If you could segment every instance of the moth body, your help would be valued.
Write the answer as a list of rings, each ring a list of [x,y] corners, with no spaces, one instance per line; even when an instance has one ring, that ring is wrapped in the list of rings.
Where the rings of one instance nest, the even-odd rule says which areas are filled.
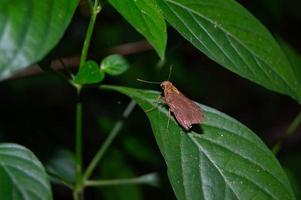
[[[167,105],[168,105],[170,110],[174,115],[179,124],[187,131],[191,128],[193,124],[198,124],[202,122],[204,118],[203,113],[199,106],[191,100],[185,96],[169,81],[164,81],[160,84],[164,92],[164,96],[163,99]]]

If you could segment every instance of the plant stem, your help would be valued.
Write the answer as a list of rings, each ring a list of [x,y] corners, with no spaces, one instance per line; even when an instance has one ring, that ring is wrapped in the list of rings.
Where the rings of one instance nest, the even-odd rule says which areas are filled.
[[[71,83],[77,90],[78,101],[76,105],[76,125],[75,146],[75,150],[76,172],[76,182],[75,186],[73,190],[73,199],[75,200],[79,200],[83,199],[84,188],[83,184],[82,173],[82,165],[83,167],[82,156],[83,152],[82,151],[82,104],[80,101],[80,95],[82,87],[83,86],[75,84],[73,81]],[[90,21],[88,26],[84,42],[81,54],[80,62],[80,66],[78,67],[82,67],[86,61],[88,52],[95,23],[97,15],[100,12],[101,8],[100,3],[99,5],[99,0],[95,0],[94,3],[93,9],[92,9]]]
[[[76,128],[75,147],[75,151],[76,169],[76,179],[77,187],[80,187],[81,182],[82,178],[82,104],[79,99],[78,101],[76,105]],[[79,98],[80,98],[80,93],[81,89],[79,88],[77,89],[78,97]]]
[[[104,180],[89,180],[85,182],[85,186],[105,186],[120,185],[139,184],[149,184],[155,186],[159,185],[158,184],[158,179],[157,174],[153,173],[149,173],[151,174],[146,174],[138,177],[132,178],[122,179]]]
[[[286,139],[294,134],[301,123],[301,110],[299,113],[291,123],[284,134],[280,139],[274,146],[272,150],[275,155],[279,152],[285,139]]]
[[[76,190],[74,190],[73,193],[73,200],[80,200],[80,196]]]
[[[116,137],[123,125],[123,120],[128,117],[133,110],[136,104],[133,100],[128,104],[128,105],[124,111],[122,116],[123,118],[116,123],[106,139],[103,144],[95,155],[84,174],[83,178],[83,182],[85,182],[90,177],[94,170],[97,165],[105,153],[108,148]]]
[[[98,0],[95,0],[94,3],[94,5],[92,11],[90,20],[87,31],[84,42],[81,54],[80,62],[80,66],[81,68],[84,64],[87,58],[88,51],[90,44],[91,39],[94,27],[97,15],[100,12],[101,8],[101,7]]]

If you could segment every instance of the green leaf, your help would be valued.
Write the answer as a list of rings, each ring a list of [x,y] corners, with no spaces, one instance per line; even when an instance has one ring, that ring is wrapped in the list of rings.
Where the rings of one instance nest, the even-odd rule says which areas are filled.
[[[125,72],[129,68],[129,64],[127,62],[122,56],[114,54],[115,55],[111,55],[104,58],[101,63],[101,70],[102,70],[106,73],[110,75],[115,76],[119,75]]]
[[[162,15],[155,1],[156,0],[109,0],[110,4],[130,23],[133,27],[147,39],[157,52],[161,59],[164,59],[165,51],[167,40],[166,24]]]
[[[71,20],[78,2],[77,0],[29,0],[31,1],[17,0],[12,1],[6,0],[2,0],[0,4],[0,80],[8,77],[23,69],[33,63],[38,61],[46,55],[59,41]]]
[[[45,171],[43,166],[33,153],[24,147],[16,144],[2,143],[0,146],[0,199],[7,200],[19,200],[23,199],[38,200],[52,200],[52,195],[51,190],[47,175]]]
[[[301,176],[300,172],[301,164],[301,155],[299,151],[295,151],[297,152],[292,152],[284,157],[282,158],[281,162],[285,169],[292,186],[295,193],[296,199],[301,199]]]
[[[50,176],[51,177],[53,182],[60,183],[62,183],[68,186],[74,185],[75,181],[75,159],[73,153],[68,150],[64,149],[61,149],[54,153],[54,154],[47,164],[46,165],[47,172]]]
[[[249,12],[234,0],[157,0],[158,4],[162,10],[168,22],[191,43],[210,58],[233,72],[241,76],[259,84],[271,90],[288,95],[295,99],[301,104],[301,89],[290,65],[284,54],[275,40],[266,28]]]
[[[100,68],[98,64],[94,61],[87,61],[84,65],[80,67],[78,72],[75,77],[74,82],[77,84],[90,84],[97,83],[103,80],[105,76],[104,72],[100,70]]]
[[[118,91],[129,96],[137,102],[145,111],[155,107],[152,111],[147,111],[146,113],[149,119],[157,142],[167,164],[169,178],[178,199],[198,200],[203,199],[217,200],[224,199],[255,199],[268,200],[275,199],[280,200],[284,199],[289,200],[295,198],[285,173],[271,151],[265,145],[253,132],[239,122],[224,114],[218,111],[203,105],[200,106],[204,112],[205,119],[199,128],[200,132],[191,131],[188,133],[183,130],[171,116],[170,120],[166,106],[158,103],[159,92],[143,90],[114,86],[103,86],[103,88]],[[167,128],[168,120],[170,121]]]
[[[297,51],[294,48],[284,41],[280,39],[278,41],[284,52],[287,58],[291,64],[292,67],[294,71],[295,75],[297,78],[299,82],[299,86],[301,89],[301,55],[299,55]]]

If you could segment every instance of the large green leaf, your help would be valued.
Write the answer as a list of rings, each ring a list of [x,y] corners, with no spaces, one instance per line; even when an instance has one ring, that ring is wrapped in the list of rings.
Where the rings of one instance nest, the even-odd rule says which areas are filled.
[[[200,105],[204,112],[205,120],[200,127],[201,132],[193,132],[185,133],[172,116],[168,126],[169,115],[166,106],[158,103],[158,97],[160,93],[154,91],[150,91],[114,86],[102,86],[104,88],[118,91],[127,95],[136,101],[145,110],[150,122],[157,142],[167,164],[170,181],[178,199],[198,200],[203,199],[217,200],[224,199],[262,199],[289,200],[295,198],[286,176],[279,163],[276,159],[273,154],[253,132],[239,122],[220,112],[206,106]]]
[[[52,195],[51,190],[47,175],[42,164],[40,162],[32,152],[20,145],[4,143],[0,145],[0,199],[3,200],[52,200]]]
[[[155,1],[156,0],[108,0],[113,7],[131,24],[134,28],[146,38],[155,49],[161,58],[162,60],[164,57],[167,39],[166,26],[164,19]]]
[[[77,5],[77,0],[16,0],[12,1],[8,0],[2,0],[0,3],[0,80],[10,76],[31,64],[38,61],[48,53],[57,43],[62,36],[66,28],[69,23]]]
[[[290,96],[301,103],[301,89],[290,65],[279,46],[266,28],[249,12],[235,1],[233,0],[157,0],[158,4],[161,8],[168,22],[175,28],[190,42],[209,57],[218,63],[241,76],[257,83],[267,88]]]

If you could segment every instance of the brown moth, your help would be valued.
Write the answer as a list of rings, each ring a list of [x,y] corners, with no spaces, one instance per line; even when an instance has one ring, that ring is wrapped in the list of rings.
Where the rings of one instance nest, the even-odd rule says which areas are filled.
[[[192,124],[197,124],[202,122],[204,118],[203,112],[202,111],[199,106],[198,106],[191,100],[185,96],[169,81],[163,81],[160,85],[164,91],[164,95],[163,99],[165,103],[169,106],[169,111],[173,113],[178,123],[187,131],[192,127]]]

